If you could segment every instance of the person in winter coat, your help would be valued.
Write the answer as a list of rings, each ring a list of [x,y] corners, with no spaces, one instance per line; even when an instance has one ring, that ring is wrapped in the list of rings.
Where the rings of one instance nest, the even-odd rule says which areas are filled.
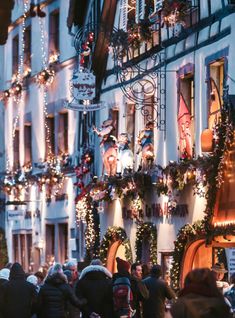
[[[4,268],[0,270],[0,293],[2,289],[2,285],[8,281],[9,280],[10,270],[6,268]]]
[[[136,311],[135,318],[141,318],[142,316],[141,309],[141,305],[144,300],[148,299],[149,295],[149,291],[146,286],[142,281],[142,268],[141,264],[137,263],[133,263],[131,266],[131,287],[133,294],[133,307]],[[117,266],[120,267],[120,266],[121,265]]]
[[[167,284],[165,281],[160,279],[161,275],[162,275],[161,266],[159,265],[153,265],[150,271],[150,276],[144,279],[143,282],[145,284],[149,291],[149,297],[148,299],[144,299],[143,304],[143,318],[164,318],[165,316],[165,302],[166,298],[170,300],[176,298],[175,294]]]
[[[50,268],[50,275],[47,276],[44,283],[41,287],[39,293],[39,307],[38,314],[39,318],[67,318],[67,310],[66,306],[68,301],[72,303],[74,306],[79,307],[83,306],[87,301],[84,299],[78,299],[73,292],[70,286],[68,285],[66,276],[63,273],[62,266],[59,264],[55,264],[51,270]]]
[[[0,270],[0,296],[2,292],[2,285],[6,283],[9,279],[10,271],[8,268],[4,268]],[[0,318],[2,318],[3,317],[0,309]],[[1,299],[1,295],[0,297]]]
[[[82,270],[77,283],[75,287],[75,292],[78,297],[83,297],[87,299],[87,305],[82,308],[82,318],[98,317],[105,318],[109,318],[113,317],[112,294],[112,275],[104,266],[100,265],[92,265],[95,264],[103,264],[96,260]]]
[[[131,302],[130,301],[130,306],[133,311],[132,317],[139,318],[141,318],[141,314],[140,303],[143,299],[148,298],[149,294],[149,292],[146,287],[141,281],[142,275],[142,268],[140,264],[136,263],[132,264],[132,265],[128,262],[118,257],[116,258],[117,266],[117,270],[118,272],[113,275],[113,283],[115,283],[115,280],[121,277],[126,277],[130,280],[132,296],[133,298]],[[130,268],[132,273],[130,276]]]
[[[172,306],[171,311],[173,318],[230,318],[231,316],[229,306],[225,302],[223,296],[217,287],[216,282],[215,276],[210,269],[206,268],[202,268],[200,269],[195,269],[188,273],[185,279],[184,287],[179,294],[179,297],[176,303]]]
[[[26,281],[25,273],[22,267],[19,263],[14,263],[11,268],[10,271],[9,281],[2,285],[2,292],[0,296],[0,307],[2,311],[4,318],[30,318],[35,308],[37,300],[37,293],[34,286],[30,283]]]
[[[79,308],[74,306],[69,302],[67,302],[67,306],[68,318],[80,318],[80,312]],[[64,271],[65,276],[66,275],[68,283],[73,291],[74,291],[73,282],[73,272],[67,269],[65,270]]]

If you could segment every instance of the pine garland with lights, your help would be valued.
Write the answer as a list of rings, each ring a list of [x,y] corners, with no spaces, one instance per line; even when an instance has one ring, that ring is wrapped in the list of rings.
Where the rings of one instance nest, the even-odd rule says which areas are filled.
[[[109,249],[114,242],[119,241],[125,248],[125,254],[126,260],[132,263],[132,254],[131,249],[130,242],[128,238],[124,229],[120,227],[113,226],[108,228],[106,234],[105,234],[101,243],[100,250],[100,257],[101,261],[105,264],[106,263]]]
[[[186,248],[188,243],[201,238],[202,237],[204,238],[206,234],[204,225],[206,224],[202,221],[198,221],[191,225],[192,224],[187,224],[182,227],[179,231],[175,242],[175,247],[173,255],[173,262],[171,272],[171,278],[172,286],[175,290],[179,289],[180,277],[180,273],[182,262],[183,257],[185,249]]]
[[[5,232],[4,229],[0,228],[0,268],[2,268],[8,263],[8,259],[7,244],[5,236]]]
[[[171,274],[172,285],[174,289],[178,289],[180,281],[180,268],[187,245],[192,242],[201,238],[205,239],[207,243],[210,243],[215,236],[223,235],[223,236],[235,234],[235,224],[226,223],[224,226],[213,226],[212,222],[218,189],[220,188],[223,182],[223,173],[225,162],[225,157],[234,139],[234,125],[232,120],[233,116],[232,112],[228,112],[228,105],[225,104],[221,112],[221,121],[215,128],[214,132],[216,136],[215,141],[214,152],[207,157],[206,166],[203,161],[200,161],[201,165],[200,167],[204,172],[206,189],[204,194],[207,201],[204,219],[193,224],[194,225],[187,224],[180,229],[175,242],[175,248],[173,256],[173,264]]]
[[[142,244],[145,238],[149,243],[150,255],[150,262],[153,264],[157,264],[157,232],[156,225],[150,222],[146,222],[146,223],[139,224],[137,227],[136,240],[135,246],[136,254],[136,262],[140,262],[141,264],[142,258]]]

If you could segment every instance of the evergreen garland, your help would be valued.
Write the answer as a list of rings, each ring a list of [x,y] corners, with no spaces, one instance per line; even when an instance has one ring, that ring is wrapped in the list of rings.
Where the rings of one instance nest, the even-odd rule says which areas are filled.
[[[106,234],[105,234],[101,243],[100,250],[100,257],[101,261],[105,264],[107,262],[107,258],[109,249],[114,242],[119,241],[120,241],[121,244],[125,246],[125,254],[126,260],[132,263],[132,254],[131,249],[130,242],[128,238],[124,229],[120,227],[113,226],[108,228]]]
[[[153,264],[157,264],[157,232],[156,225],[150,222],[145,222],[147,223],[142,223],[137,226],[136,241],[135,247],[136,253],[136,262],[140,262],[141,264],[142,258],[142,244],[144,239],[148,239],[150,251],[150,262]]]
[[[4,229],[0,228],[0,268],[2,268],[8,263],[8,259],[7,244],[5,236],[5,232]]]
[[[205,195],[207,202],[205,212],[205,218],[191,225],[189,224],[184,225],[180,230],[177,236],[173,257],[173,264],[171,274],[172,285],[174,289],[179,289],[180,279],[180,269],[185,251],[187,250],[188,244],[201,238],[205,239],[206,243],[208,244],[212,241],[214,237],[222,235],[224,236],[229,235],[235,235],[235,224],[227,224],[223,226],[213,226],[212,222],[218,189],[221,185],[223,181],[223,173],[225,162],[225,157],[233,141],[234,133],[233,114],[229,113],[227,105],[225,104],[221,112],[221,120],[215,129],[218,137],[215,144],[214,152],[208,156],[206,165],[207,169],[204,169],[206,184],[207,185]],[[203,168],[203,161],[201,166]]]

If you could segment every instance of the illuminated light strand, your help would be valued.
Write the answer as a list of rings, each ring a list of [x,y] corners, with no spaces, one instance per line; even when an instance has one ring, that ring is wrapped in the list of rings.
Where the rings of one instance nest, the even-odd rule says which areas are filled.
[[[24,61],[25,41],[25,33],[26,27],[25,23],[27,15],[28,8],[29,6],[29,2],[28,0],[24,0],[23,5],[24,3],[24,11],[22,21],[22,29],[20,39],[21,46],[18,64],[18,71],[16,76],[16,80],[17,84],[21,85],[22,88],[23,84],[23,75]],[[13,150],[15,135],[16,130],[20,115],[21,110],[19,106],[17,112],[17,116],[14,118],[12,136],[12,143],[11,148],[7,154],[6,165],[6,173],[8,174],[11,172],[9,154],[11,150]],[[13,98],[17,105],[20,106],[20,105],[23,100],[23,95],[21,90],[19,94],[15,94],[14,93]],[[11,95],[10,93],[9,98]]]

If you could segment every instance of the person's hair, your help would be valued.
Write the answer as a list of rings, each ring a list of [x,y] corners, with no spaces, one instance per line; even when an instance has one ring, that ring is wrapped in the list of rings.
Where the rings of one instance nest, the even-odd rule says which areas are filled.
[[[103,264],[101,260],[99,259],[95,259],[91,260],[90,266],[91,265],[98,265],[102,266]]]
[[[189,288],[194,285],[202,286],[206,288],[207,288],[208,292],[210,292],[210,296],[222,296],[222,295],[218,289],[216,283],[215,275],[213,273],[209,268],[199,268],[191,271],[186,275],[184,283],[184,288]]]
[[[142,274],[143,278],[147,277],[150,273],[150,266],[147,264],[143,264],[142,267]]]
[[[137,266],[141,266],[142,265],[138,262],[136,262],[132,264],[131,267],[131,271],[135,271],[137,267]]]
[[[151,277],[152,276],[153,276],[157,278],[161,277],[162,275],[162,270],[160,265],[156,264],[152,266],[150,270]]]
[[[43,282],[43,280],[45,276],[41,271],[37,271],[37,272],[33,274],[38,278],[40,278]]]

